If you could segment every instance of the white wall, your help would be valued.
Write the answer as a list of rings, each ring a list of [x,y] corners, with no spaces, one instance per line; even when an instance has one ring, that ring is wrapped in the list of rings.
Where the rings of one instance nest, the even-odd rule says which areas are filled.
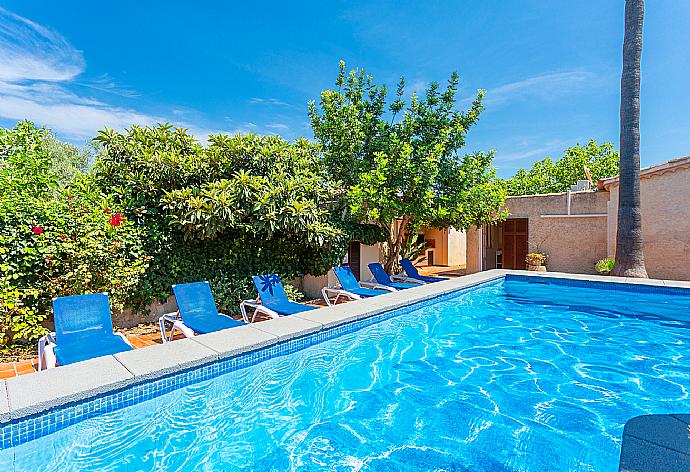
[[[373,277],[368,267],[368,264],[378,262],[380,262],[380,252],[379,245],[368,245],[360,244],[360,280],[365,281],[372,279]]]
[[[448,266],[466,266],[466,236],[465,232],[456,230],[450,227],[448,235]]]

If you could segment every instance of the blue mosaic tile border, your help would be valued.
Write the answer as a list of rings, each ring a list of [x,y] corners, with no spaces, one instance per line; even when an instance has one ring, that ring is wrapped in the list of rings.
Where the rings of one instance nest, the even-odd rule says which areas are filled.
[[[667,295],[690,297],[690,289],[679,287],[673,287],[639,284],[617,282],[614,277],[611,282],[572,279],[543,276],[536,277],[517,274],[508,274],[504,276],[506,281],[515,281],[551,285],[565,286],[579,288],[590,288],[609,291],[619,291],[637,293],[645,293]]]
[[[0,427],[0,449],[5,449],[37,439],[85,420],[151,399],[181,388],[207,380],[260,363],[269,359],[290,354],[320,343],[358,331],[391,318],[419,309],[421,305],[442,302],[479,287],[492,286],[503,282],[503,277],[494,279],[464,287],[448,293],[442,294],[402,307],[387,311],[352,322],[321,330],[317,332],[228,358],[217,360],[158,379],[128,386],[107,394],[69,404],[32,416],[13,421]]]

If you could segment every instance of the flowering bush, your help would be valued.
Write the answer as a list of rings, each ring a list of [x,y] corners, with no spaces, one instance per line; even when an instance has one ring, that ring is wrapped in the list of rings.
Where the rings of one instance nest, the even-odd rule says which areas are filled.
[[[274,137],[212,135],[209,145],[201,146],[189,133],[166,125],[150,128],[133,127],[122,134],[106,130],[97,138],[102,147],[92,170],[83,170],[84,154],[55,140],[51,134],[24,121],[11,130],[0,130],[0,341],[4,346],[15,340],[32,340],[47,331],[52,297],[95,292],[108,292],[114,313],[126,307],[138,309],[154,301],[168,298],[173,284],[204,280],[210,281],[218,306],[228,312],[236,311],[240,300],[256,295],[249,276],[274,272],[288,280],[302,273],[323,274],[344,256],[350,238],[371,244],[387,237],[379,228],[345,219],[337,185],[328,178],[315,146],[304,139],[293,143]]]
[[[527,255],[525,260],[528,265],[536,265],[536,266],[545,264],[548,256],[542,253],[531,253]]]
[[[114,203],[84,177],[74,173],[67,183],[56,170],[64,170],[64,166],[56,166],[47,146],[52,136],[28,123],[20,123],[12,130],[0,130],[0,344],[5,345],[14,339],[34,339],[47,331],[44,324],[50,313],[51,298],[58,296],[107,291],[115,311],[129,304],[139,286],[139,278],[146,268],[148,259],[142,250],[140,231],[120,216],[114,226],[107,211]]]

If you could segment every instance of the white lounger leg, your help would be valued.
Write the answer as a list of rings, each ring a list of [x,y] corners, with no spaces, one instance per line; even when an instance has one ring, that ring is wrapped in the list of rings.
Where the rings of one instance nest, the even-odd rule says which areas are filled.
[[[179,317],[178,314],[169,313],[159,317],[159,325],[161,333],[162,343],[166,343],[174,337],[175,330],[179,331],[186,337],[192,337],[195,335],[194,331],[185,325]],[[169,337],[166,332],[166,323],[170,323],[172,325]]]
[[[50,333],[40,338],[38,342],[38,361],[37,370],[40,371],[44,369],[55,368],[57,361],[54,352],[55,343],[54,338],[54,333]]]

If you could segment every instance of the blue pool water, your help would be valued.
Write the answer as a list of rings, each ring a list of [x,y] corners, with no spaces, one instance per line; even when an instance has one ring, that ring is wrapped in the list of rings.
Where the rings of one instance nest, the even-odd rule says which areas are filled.
[[[629,418],[645,413],[690,413],[690,328],[690,296],[621,291],[529,283],[519,278],[510,278],[414,308],[353,333],[94,418],[2,452],[5,458],[13,454],[15,471],[204,470],[300,470],[597,471],[617,471],[622,426]]]

